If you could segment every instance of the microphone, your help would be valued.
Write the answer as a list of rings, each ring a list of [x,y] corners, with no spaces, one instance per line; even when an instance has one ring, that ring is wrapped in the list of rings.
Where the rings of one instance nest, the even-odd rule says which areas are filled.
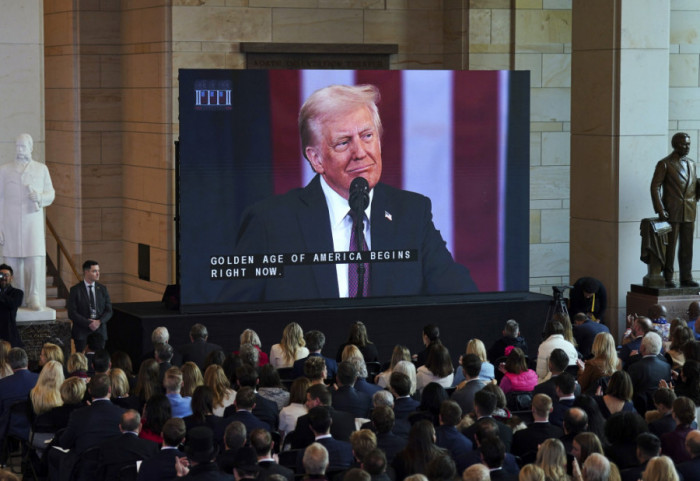
[[[357,177],[352,180],[349,190],[349,200],[348,200],[350,208],[358,215],[357,218],[362,218],[362,213],[367,207],[369,203],[369,186],[367,180],[362,177]]]

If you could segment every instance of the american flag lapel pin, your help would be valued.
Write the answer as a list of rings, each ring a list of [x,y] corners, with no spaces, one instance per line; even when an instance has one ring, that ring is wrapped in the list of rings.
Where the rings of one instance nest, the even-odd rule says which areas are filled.
[[[392,220],[392,215],[387,211],[385,211],[384,215],[387,220],[392,221],[393,219]]]

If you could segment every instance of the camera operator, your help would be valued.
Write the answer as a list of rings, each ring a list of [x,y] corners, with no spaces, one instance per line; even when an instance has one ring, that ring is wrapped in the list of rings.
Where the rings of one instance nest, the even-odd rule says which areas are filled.
[[[579,313],[583,313],[592,320],[599,322],[603,322],[603,318],[607,305],[607,296],[606,289],[600,281],[591,277],[582,277],[575,282],[571,291],[569,312],[573,316]]]
[[[20,338],[16,323],[16,319],[17,311],[23,300],[24,294],[21,289],[14,288],[11,284],[13,277],[13,270],[7,263],[0,265],[0,339],[7,340],[14,347],[22,347],[23,344]]]

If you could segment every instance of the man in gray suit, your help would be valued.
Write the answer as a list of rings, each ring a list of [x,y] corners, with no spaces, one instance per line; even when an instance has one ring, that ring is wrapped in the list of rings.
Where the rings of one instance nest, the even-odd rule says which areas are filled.
[[[666,287],[677,287],[673,279],[676,244],[678,243],[678,252],[681,287],[698,287],[699,284],[692,279],[692,264],[694,224],[696,216],[696,205],[700,191],[698,187],[695,162],[686,156],[690,153],[690,136],[685,133],[676,133],[672,139],[672,146],[674,150],[671,154],[658,162],[651,183],[651,193],[654,209],[660,219],[668,221],[672,228],[666,248],[665,266],[663,270]]]

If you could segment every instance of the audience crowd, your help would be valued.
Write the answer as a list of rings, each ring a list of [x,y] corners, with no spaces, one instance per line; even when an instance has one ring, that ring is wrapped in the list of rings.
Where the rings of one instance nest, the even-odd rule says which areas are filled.
[[[172,346],[165,326],[152,332],[153,349],[136,361],[122,352],[107,352],[101,333],[90,334],[83,352],[74,352],[65,360],[62,348],[47,342],[41,351],[37,370],[31,372],[25,350],[0,340],[0,463],[6,465],[12,450],[23,454],[23,474],[51,480],[173,480],[179,478],[207,480],[429,481],[488,480],[553,481],[700,480],[700,433],[697,422],[700,405],[700,342],[685,320],[666,322],[657,306],[655,318],[631,316],[621,346],[617,346],[607,327],[583,314],[559,315],[548,321],[541,339],[524,339],[515,320],[506,321],[501,338],[488,348],[480,339],[469,339],[463,354],[453,357],[441,341],[439,326],[427,324],[423,331],[424,350],[413,354],[405,346],[396,345],[389,359],[381,359],[364,323],[353,322],[348,339],[329,357],[324,334],[317,330],[305,332],[297,322],[286,326],[279,341],[266,353],[255,330],[244,329],[237,350],[229,353],[210,341],[207,329],[202,323],[192,326],[187,344]],[[536,359],[528,358],[528,344],[538,347]],[[8,470],[0,470],[0,479],[14,479]]]

